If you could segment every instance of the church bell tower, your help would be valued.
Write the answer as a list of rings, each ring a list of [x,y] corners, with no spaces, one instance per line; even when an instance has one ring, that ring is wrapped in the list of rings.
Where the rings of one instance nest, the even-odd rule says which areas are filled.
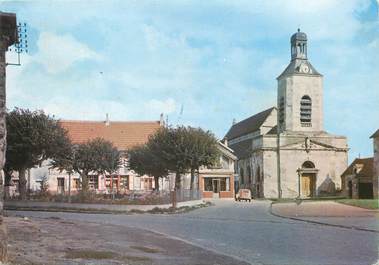
[[[291,36],[291,60],[289,64],[282,74],[277,78],[278,82],[278,121],[280,132],[314,132],[323,130],[323,92],[322,75],[316,71],[309,61],[307,55],[307,35],[299,30]]]

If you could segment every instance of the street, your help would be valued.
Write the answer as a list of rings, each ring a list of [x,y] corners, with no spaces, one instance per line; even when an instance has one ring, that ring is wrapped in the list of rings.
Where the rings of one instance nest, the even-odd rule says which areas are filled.
[[[357,265],[374,264],[378,261],[378,233],[321,225],[286,219],[274,216],[269,213],[270,201],[255,201],[251,203],[228,201],[218,201],[215,206],[200,209],[185,214],[163,215],[140,214],[130,215],[90,214],[47,212],[35,212],[7,211],[8,216],[20,215],[35,218],[57,217],[67,220],[76,220],[131,227],[136,227],[161,233],[173,238],[182,240],[188,243],[254,264],[289,264],[294,265],[299,264],[316,265],[325,264]]]

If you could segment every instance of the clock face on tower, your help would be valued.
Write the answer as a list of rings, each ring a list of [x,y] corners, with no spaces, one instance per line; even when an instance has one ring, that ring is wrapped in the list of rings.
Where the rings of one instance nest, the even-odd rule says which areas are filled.
[[[301,64],[300,67],[300,69],[299,69],[301,73],[309,73],[309,69],[310,70],[308,65],[306,64]]]

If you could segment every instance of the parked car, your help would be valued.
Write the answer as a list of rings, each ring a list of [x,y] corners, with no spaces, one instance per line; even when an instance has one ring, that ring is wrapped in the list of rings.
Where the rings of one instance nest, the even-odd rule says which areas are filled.
[[[239,189],[238,193],[236,195],[236,202],[237,200],[239,201],[243,200],[251,202],[252,199],[251,192],[249,189]]]

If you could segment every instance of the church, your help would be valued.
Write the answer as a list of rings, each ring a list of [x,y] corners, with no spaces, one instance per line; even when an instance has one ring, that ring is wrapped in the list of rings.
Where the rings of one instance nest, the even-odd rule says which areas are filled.
[[[291,60],[288,66],[277,78],[277,107],[270,108],[232,125],[224,138],[230,148],[234,150],[238,160],[236,164],[236,172],[239,177],[239,188],[250,188],[255,198],[305,198],[334,195],[341,190],[341,175],[347,167],[348,159],[348,148],[346,136],[333,135],[323,130],[323,77],[308,60],[307,53],[307,35],[299,30],[291,38]]]

